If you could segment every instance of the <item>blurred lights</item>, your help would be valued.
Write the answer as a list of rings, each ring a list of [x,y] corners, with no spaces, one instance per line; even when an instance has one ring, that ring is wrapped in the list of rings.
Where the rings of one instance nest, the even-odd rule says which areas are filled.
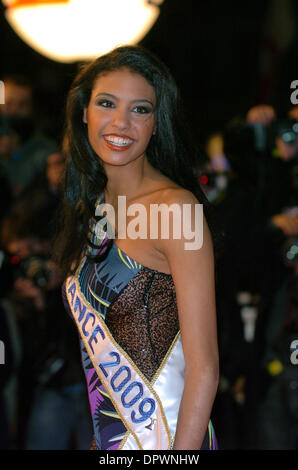
[[[31,47],[52,60],[63,62],[72,62],[82,60],[90,60],[97,57],[122,44],[136,44],[147,34],[159,16],[159,6],[164,0],[156,0],[151,2],[143,0],[51,0],[3,0],[4,5],[8,7],[5,12],[6,19],[21,38]]]
[[[277,359],[275,359],[269,363],[267,368],[270,375],[275,376],[280,374],[283,370],[283,366],[281,362]]]
[[[294,243],[288,250],[286,254],[286,258],[290,261],[291,261],[295,260],[298,254],[298,242],[296,243]]]
[[[202,175],[200,178],[200,180],[201,184],[206,185],[208,182],[208,176],[206,175]]]
[[[14,254],[11,258],[11,263],[13,264],[17,264],[21,261],[20,260],[19,256],[15,255]]]
[[[295,132],[288,132],[290,131],[283,133],[282,136],[281,135],[283,141],[288,144],[291,143],[295,142],[295,138],[296,138]]]

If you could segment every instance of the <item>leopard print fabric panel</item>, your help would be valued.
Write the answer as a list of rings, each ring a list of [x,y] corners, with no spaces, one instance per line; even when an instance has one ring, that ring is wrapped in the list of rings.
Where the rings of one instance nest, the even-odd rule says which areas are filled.
[[[144,268],[141,268],[134,278],[123,289],[107,311],[106,323],[114,338],[117,342],[126,352],[149,381],[151,381],[179,330],[178,314],[174,284],[172,277],[168,275]]]

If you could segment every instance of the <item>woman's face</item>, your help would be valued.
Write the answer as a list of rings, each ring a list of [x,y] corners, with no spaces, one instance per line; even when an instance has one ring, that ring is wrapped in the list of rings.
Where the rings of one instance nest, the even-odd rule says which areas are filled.
[[[125,165],[141,157],[145,156],[145,152],[155,127],[155,110],[156,98],[154,88],[140,75],[126,68],[101,74],[95,82],[91,95],[88,107],[84,109],[83,121],[87,124],[89,141],[93,149],[105,165]]]

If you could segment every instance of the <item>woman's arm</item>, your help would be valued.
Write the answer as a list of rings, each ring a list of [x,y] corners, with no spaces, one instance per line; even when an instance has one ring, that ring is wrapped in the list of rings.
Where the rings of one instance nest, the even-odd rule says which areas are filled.
[[[211,235],[204,215],[200,223],[203,223],[203,243],[200,249],[184,250],[184,243],[189,242],[183,235],[183,224],[181,239],[159,240],[159,249],[167,258],[175,285],[182,343],[186,365],[185,374],[184,390],[179,412],[174,449],[189,450],[200,449],[207,430],[211,412],[217,389],[219,376],[215,293],[213,248]],[[191,218],[186,222],[191,224],[192,230],[195,231],[195,204],[200,204],[190,191],[182,190],[172,190],[167,198],[167,204],[178,203],[183,211],[183,204],[191,204]]]

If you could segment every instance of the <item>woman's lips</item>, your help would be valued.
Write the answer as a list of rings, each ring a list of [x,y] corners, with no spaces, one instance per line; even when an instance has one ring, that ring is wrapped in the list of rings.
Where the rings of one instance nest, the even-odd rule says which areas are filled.
[[[108,135],[103,135],[103,137],[107,146],[111,149],[117,151],[124,151],[128,149],[134,142],[134,139],[130,138],[129,136],[123,135],[110,134]]]

